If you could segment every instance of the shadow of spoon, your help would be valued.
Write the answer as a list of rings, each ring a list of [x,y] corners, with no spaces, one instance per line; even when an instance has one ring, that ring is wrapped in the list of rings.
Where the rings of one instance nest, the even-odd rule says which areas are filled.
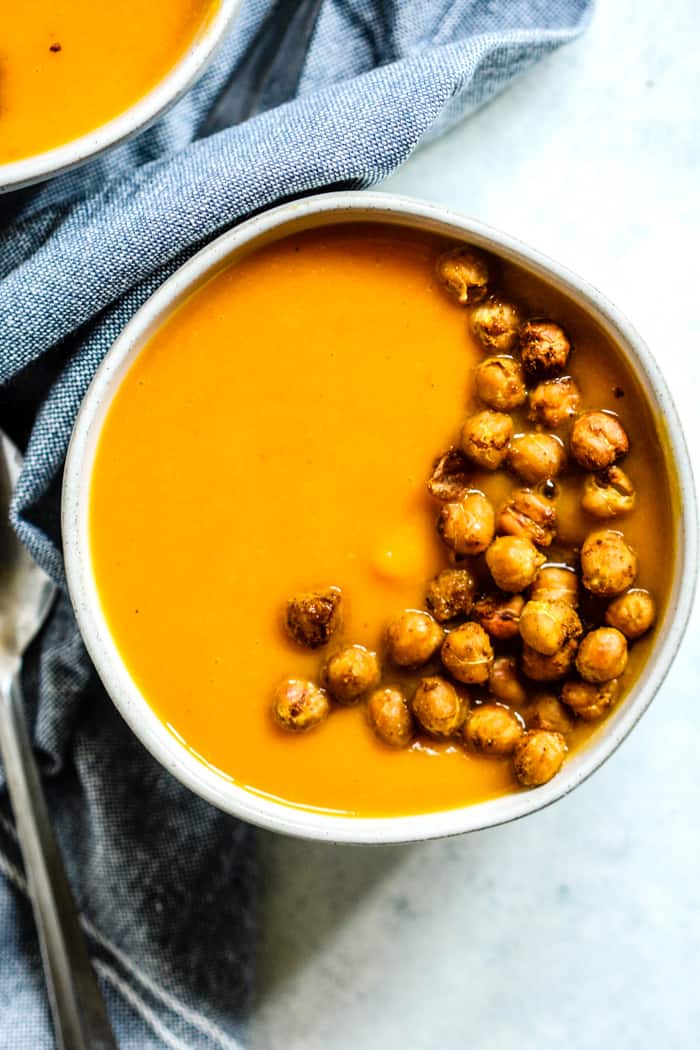
[[[200,139],[240,123],[257,114],[273,108],[294,97],[300,81],[309,46],[320,12],[323,0],[280,0],[263,22],[241,60],[234,69],[198,133]]]

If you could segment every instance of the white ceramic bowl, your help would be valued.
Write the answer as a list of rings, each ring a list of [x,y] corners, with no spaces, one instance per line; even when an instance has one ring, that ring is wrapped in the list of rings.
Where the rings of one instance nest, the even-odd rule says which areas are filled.
[[[621,314],[600,293],[561,266],[511,238],[476,221],[421,202],[383,194],[342,192],[306,198],[258,215],[210,244],[173,275],[136,314],[108,353],[89,388],[77,420],[65,467],[62,522],[67,578],[80,629],[102,681],[127,723],[159,762],[196,793],[213,804],[249,822],[283,833],[338,842],[379,843],[421,840],[466,832],[503,823],[540,809],[567,794],[597,769],[616,749],[646,709],[664,679],[680,643],[690,613],[697,569],[697,517],[690,463],[679,420],[665,382],[648,348]],[[100,604],[91,565],[88,530],[88,498],[95,449],[105,415],[122,378],[151,334],[204,276],[256,248],[302,228],[355,220],[389,223],[420,228],[478,245],[537,275],[584,307],[620,347],[648,398],[667,449],[667,464],[674,481],[676,561],[670,569],[670,599],[643,676],[587,746],[573,754],[556,778],[539,788],[460,808],[420,815],[384,818],[351,818],[309,811],[260,796],[226,778],[193,756],[159,720],[133,681],[111,637]]]
[[[189,48],[166,76],[134,104],[109,121],[80,137],[50,150],[16,161],[0,165],[0,193],[17,189],[65,172],[143,130],[181,97],[204,70],[240,7],[241,0],[219,0],[220,7],[195,38]]]

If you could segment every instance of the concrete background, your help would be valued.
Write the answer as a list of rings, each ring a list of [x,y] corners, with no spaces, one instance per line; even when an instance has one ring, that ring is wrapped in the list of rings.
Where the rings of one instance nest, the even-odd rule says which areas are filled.
[[[253,1050],[429,1050],[513,1050],[615,1048],[696,1050],[700,1025],[700,999],[697,989],[700,948],[700,697],[700,619],[697,608],[683,647],[659,697],[627,743],[590,781],[553,808],[513,825],[463,838],[415,846],[367,849],[306,844],[261,833],[263,871],[259,995],[253,1030]],[[697,288],[700,241],[700,2],[693,0],[600,0],[592,25],[579,41],[540,64],[502,96],[448,136],[420,152],[382,188],[441,202],[509,231],[589,278],[625,311],[653,347],[676,397],[692,450],[700,443],[700,313]]]

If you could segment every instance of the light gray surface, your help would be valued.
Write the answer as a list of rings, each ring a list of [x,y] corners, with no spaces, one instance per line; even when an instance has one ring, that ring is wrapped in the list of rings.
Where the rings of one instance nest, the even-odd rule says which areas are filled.
[[[514,1050],[607,1048],[696,1050],[700,1025],[700,1000],[696,992],[700,951],[700,654],[700,617],[697,607],[686,640],[659,698],[621,750],[587,783],[553,808],[506,827],[453,840],[409,847],[327,847],[260,834],[263,871],[259,995],[253,1033],[253,1050],[433,1050]],[[383,187],[455,207],[519,236],[592,280],[627,313],[650,343],[672,387],[692,449],[700,447],[700,315],[697,290],[700,235],[700,104],[696,55],[700,39],[700,4],[695,0],[601,0],[589,32],[578,42],[549,59],[464,126],[416,156]]]

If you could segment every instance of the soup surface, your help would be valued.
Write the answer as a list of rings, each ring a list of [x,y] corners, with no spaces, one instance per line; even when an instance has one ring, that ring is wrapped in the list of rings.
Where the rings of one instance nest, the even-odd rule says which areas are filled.
[[[32,156],[74,140],[119,115],[152,89],[172,70],[219,4],[219,0],[172,0],[152,2],[141,0],[32,0],[16,3],[5,1],[0,22],[0,165]]]
[[[417,232],[363,224],[306,231],[268,245],[221,271],[195,291],[152,337],[122,382],[104,423],[95,462],[91,494],[91,552],[104,613],[131,674],[162,720],[196,755],[240,784],[301,806],[359,815],[407,814],[454,807],[517,790],[509,764],[421,736],[405,750],[391,750],[369,732],[364,705],[338,708],[312,733],[288,734],[269,715],[273,689],[288,676],[317,679],[322,654],[300,650],[285,634],[281,619],[286,600],[297,592],[337,585],[344,589],[345,613],[340,640],[380,648],[385,625],[400,609],[424,607],[426,582],[448,562],[435,530],[436,505],[425,489],[435,455],[453,442],[468,409],[475,407],[472,369],[485,356],[468,331],[466,314],[438,288],[434,263],[445,242]],[[670,498],[656,426],[630,374],[602,333],[575,305],[527,275],[505,268],[501,286],[532,315],[546,314],[564,323],[574,345],[569,370],[578,380],[584,407],[616,406],[629,434],[632,450],[626,461],[640,497],[621,527],[640,558],[637,586],[651,589],[662,613],[670,550]],[[599,524],[581,511],[577,486],[565,478],[559,487],[559,543],[578,544]],[[475,475],[473,483],[497,503],[523,483],[502,473]],[[653,633],[633,645],[622,686],[634,681],[650,648]],[[569,747],[581,745],[596,727],[580,721],[571,733]]]

